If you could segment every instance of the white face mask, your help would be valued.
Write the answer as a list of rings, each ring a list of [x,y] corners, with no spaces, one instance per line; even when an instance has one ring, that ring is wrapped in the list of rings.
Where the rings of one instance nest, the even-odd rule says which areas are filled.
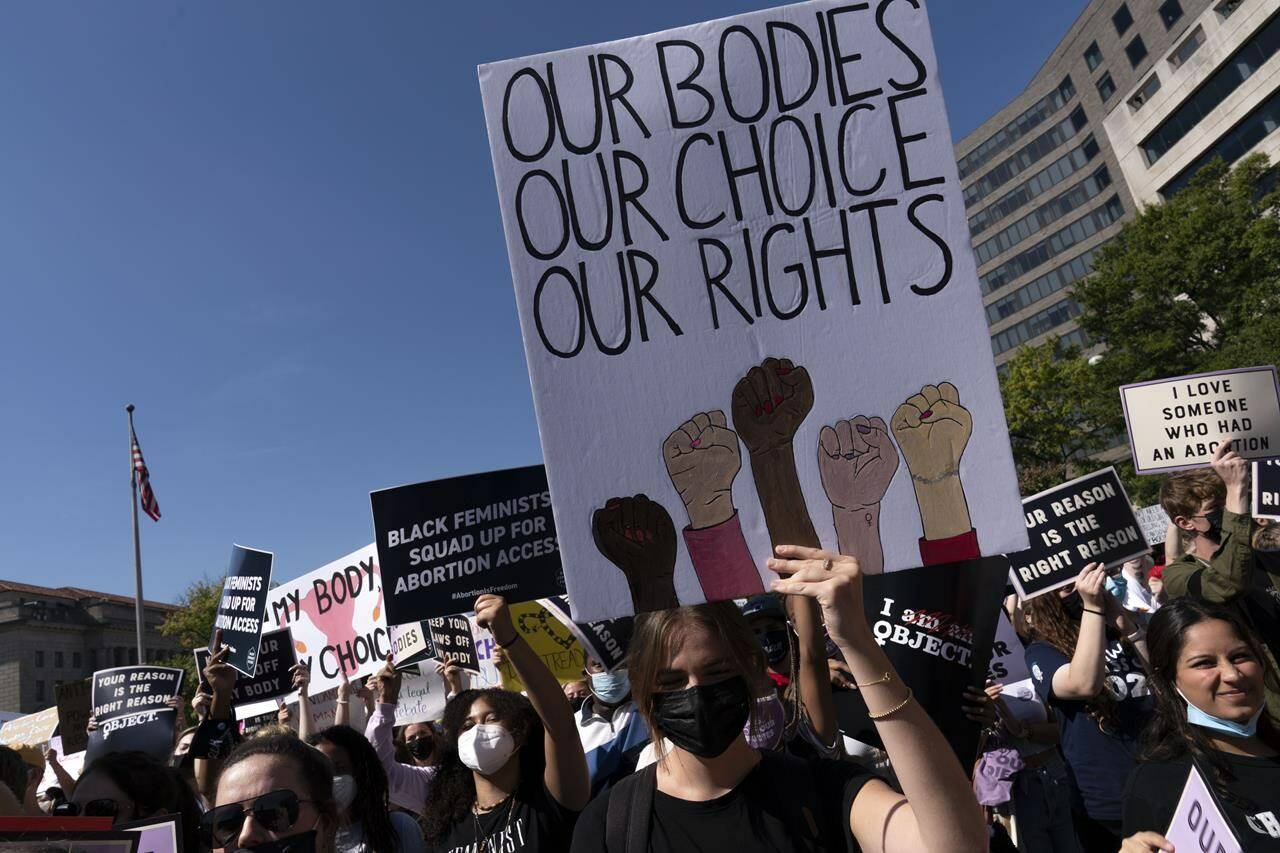
[[[348,774],[333,776],[333,795],[338,811],[345,812],[353,804],[357,791],[357,787],[353,776]]]
[[[511,735],[503,726],[495,724],[479,724],[458,736],[457,750],[459,758],[466,767],[485,776],[494,774],[504,766],[515,750],[515,743]]]

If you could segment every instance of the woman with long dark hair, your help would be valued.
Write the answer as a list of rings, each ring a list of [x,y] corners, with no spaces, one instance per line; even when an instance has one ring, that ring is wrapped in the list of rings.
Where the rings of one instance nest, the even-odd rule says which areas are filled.
[[[945,739],[903,683],[871,633],[863,611],[861,575],[857,559],[810,548],[780,545],[769,567],[785,577],[772,583],[777,592],[815,599],[877,726],[902,788],[902,794],[854,762],[826,759],[804,759],[782,752],[751,747],[743,730],[753,712],[751,685],[765,667],[764,651],[733,602],[720,602],[638,615],[628,655],[633,692],[656,742],[671,742],[658,762],[625,779],[586,808],[573,837],[573,853],[672,853],[689,850],[727,850],[736,853],[796,853],[800,851],[856,849],[889,853],[963,853],[988,849],[984,818],[965,773]]]
[[[1105,588],[1106,571],[1100,564],[1092,563],[1086,566],[1073,585],[1025,601],[1022,614],[1033,638],[1025,653],[1035,689],[1045,703],[1058,712],[1061,748],[1073,782],[1083,802],[1083,814],[1076,814],[1077,833],[1085,850],[1103,853],[1121,848],[1121,798],[1124,782],[1135,763],[1139,737],[1151,704],[1145,669],[1145,637]]]
[[[567,850],[577,816],[590,797],[590,781],[583,749],[567,698],[551,672],[516,631],[504,598],[485,594],[475,601],[477,623],[488,629],[525,686],[529,698],[502,689],[464,690],[448,702],[443,716],[439,760],[422,821],[429,851],[507,853]]]
[[[309,742],[329,758],[333,766],[333,793],[338,816],[338,828],[335,839],[335,850],[339,853],[419,853],[424,849],[421,830],[408,814],[390,811],[387,776],[373,746],[362,734],[344,725],[334,725],[313,736]]]
[[[1278,687],[1276,672],[1268,665],[1262,642],[1235,609],[1185,597],[1168,604],[1154,614],[1148,627],[1152,687],[1156,702],[1154,714],[1144,734],[1141,761],[1128,780],[1124,804],[1125,851],[1172,850],[1162,833],[1168,828],[1192,766],[1198,768],[1246,851],[1280,851],[1280,732],[1265,711],[1266,689]]]
[[[176,771],[149,755],[135,751],[107,753],[96,760],[79,776],[71,802],[62,805],[55,813],[70,816],[111,817],[116,825],[168,814],[180,814],[182,821],[183,849],[198,850],[200,809],[194,794]]]

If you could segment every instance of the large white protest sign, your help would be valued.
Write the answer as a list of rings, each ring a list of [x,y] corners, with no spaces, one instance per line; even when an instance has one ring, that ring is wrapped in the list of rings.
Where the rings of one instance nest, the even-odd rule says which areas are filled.
[[[1197,768],[1192,767],[1169,828],[1165,833],[1166,839],[1172,843],[1177,850],[1204,851],[1211,853],[1240,853],[1241,848],[1227,819],[1223,816]]]
[[[264,624],[265,632],[289,626],[299,662],[311,664],[311,691],[318,692],[338,685],[342,671],[353,681],[377,670],[390,649],[380,578],[374,544],[370,545],[269,591]]]
[[[1275,367],[1269,366],[1199,374],[1127,385],[1119,389],[1127,425],[1135,470],[1139,474],[1162,473],[1208,465],[1219,443],[1231,440],[1234,450],[1245,458],[1257,459],[1280,455],[1280,388]]]
[[[519,313],[574,620],[591,621],[657,608],[742,596],[764,590],[763,561],[774,541],[821,544],[858,554],[871,572],[1026,548],[1020,503],[926,10],[922,2],[853,5],[813,1],[601,45],[484,65],[479,74]]]

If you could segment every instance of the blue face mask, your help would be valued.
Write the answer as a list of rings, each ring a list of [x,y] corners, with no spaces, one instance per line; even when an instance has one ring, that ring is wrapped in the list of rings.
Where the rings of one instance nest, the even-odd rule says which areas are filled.
[[[1206,728],[1231,737],[1242,738],[1253,737],[1256,733],[1258,722],[1266,705],[1260,706],[1248,721],[1244,723],[1221,719],[1205,712],[1189,701],[1179,690],[1179,695],[1183,698],[1187,708],[1187,719],[1190,724]]]
[[[607,704],[612,705],[622,702],[630,692],[631,688],[627,671],[625,669],[612,672],[590,673],[592,693],[601,701]]]

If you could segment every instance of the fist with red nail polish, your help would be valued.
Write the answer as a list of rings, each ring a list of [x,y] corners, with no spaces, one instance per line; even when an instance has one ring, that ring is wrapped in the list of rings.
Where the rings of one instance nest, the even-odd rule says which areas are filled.
[[[636,613],[680,606],[674,590],[674,573],[677,543],[674,525],[666,509],[642,494],[631,497],[611,498],[602,509],[595,510],[592,519],[592,532],[598,550],[623,573],[627,580]]]
[[[769,357],[757,366],[752,367],[737,384],[732,394],[732,414],[734,427],[752,455],[764,453],[791,445],[798,428],[813,407],[814,389],[808,373],[803,367],[797,367],[788,360]]]
[[[719,410],[695,415],[670,434],[663,444],[662,451],[667,471],[688,512],[690,527],[694,529],[708,528],[729,520],[734,514],[731,491],[733,481],[741,467],[741,461],[738,437],[727,425],[724,412]]]
[[[933,482],[952,474],[958,476],[960,460],[972,432],[972,416],[960,403],[958,391],[951,383],[943,382],[936,385],[927,385],[900,405],[891,420],[892,431],[912,476],[918,480]]]

